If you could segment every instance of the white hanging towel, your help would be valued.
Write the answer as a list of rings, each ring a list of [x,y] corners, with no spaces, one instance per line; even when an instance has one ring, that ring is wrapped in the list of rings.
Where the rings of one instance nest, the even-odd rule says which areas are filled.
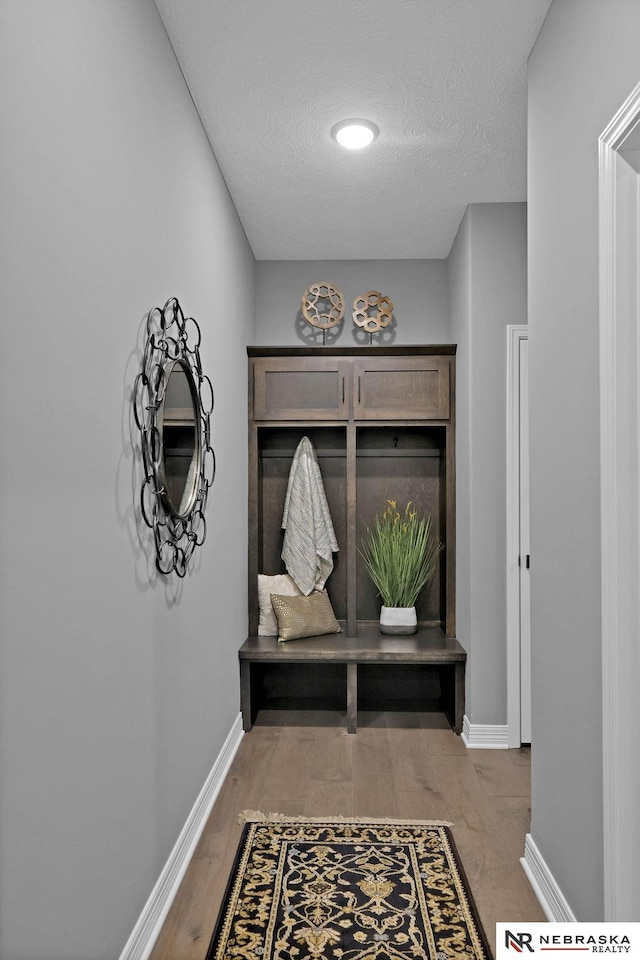
[[[314,447],[308,438],[304,437],[298,445],[291,466],[282,522],[282,527],[285,531],[282,554],[286,569],[304,595],[308,595],[315,589],[322,589],[333,568],[333,553],[339,550]]]

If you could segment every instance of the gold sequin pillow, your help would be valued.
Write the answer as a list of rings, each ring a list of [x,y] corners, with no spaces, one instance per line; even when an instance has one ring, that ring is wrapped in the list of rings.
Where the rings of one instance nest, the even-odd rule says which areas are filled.
[[[278,641],[283,641],[330,634],[339,633],[341,629],[335,617],[331,603],[326,590],[312,592],[309,596],[288,596],[275,594],[271,594],[271,601],[278,625]]]

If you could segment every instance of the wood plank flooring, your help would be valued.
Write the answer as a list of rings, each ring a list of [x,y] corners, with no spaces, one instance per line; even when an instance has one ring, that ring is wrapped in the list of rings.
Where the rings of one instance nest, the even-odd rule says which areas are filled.
[[[358,713],[358,734],[347,735],[345,714],[328,712],[262,711],[252,731],[243,739],[149,960],[204,960],[241,833],[237,814],[246,809],[310,816],[370,816],[451,820],[452,830],[489,943],[495,952],[495,921],[541,921],[545,919],[519,863],[530,821],[530,750],[467,750],[460,738],[454,735],[443,715],[436,713]]]

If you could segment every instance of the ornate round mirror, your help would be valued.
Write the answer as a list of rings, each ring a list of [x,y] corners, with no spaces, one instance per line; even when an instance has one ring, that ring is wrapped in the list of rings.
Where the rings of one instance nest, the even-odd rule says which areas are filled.
[[[133,409],[135,422],[140,432],[142,461],[144,476],[140,494],[141,517],[153,533],[156,567],[160,574],[184,577],[195,549],[203,544],[206,536],[205,510],[209,490],[215,477],[215,456],[211,445],[210,420],[214,404],[213,390],[210,379],[203,373],[200,358],[200,329],[193,317],[185,317],[177,299],[171,297],[163,308],[152,308],[147,317],[147,333],[141,370],[136,379],[133,391]]]
[[[158,425],[161,441],[160,471],[163,501],[168,512],[183,519],[189,516],[196,502],[201,459],[200,403],[197,388],[192,371],[184,360],[175,360],[167,363],[164,369],[165,390],[158,417]]]

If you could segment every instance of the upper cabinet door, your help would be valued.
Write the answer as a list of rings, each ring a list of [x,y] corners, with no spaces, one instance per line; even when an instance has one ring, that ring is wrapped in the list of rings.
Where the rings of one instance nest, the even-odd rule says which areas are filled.
[[[445,356],[381,357],[356,359],[354,367],[354,419],[360,420],[416,419],[429,420],[448,419],[450,415],[450,405],[449,358]]]
[[[350,364],[337,358],[286,358],[255,358],[254,363],[254,420],[345,420],[349,418]]]

